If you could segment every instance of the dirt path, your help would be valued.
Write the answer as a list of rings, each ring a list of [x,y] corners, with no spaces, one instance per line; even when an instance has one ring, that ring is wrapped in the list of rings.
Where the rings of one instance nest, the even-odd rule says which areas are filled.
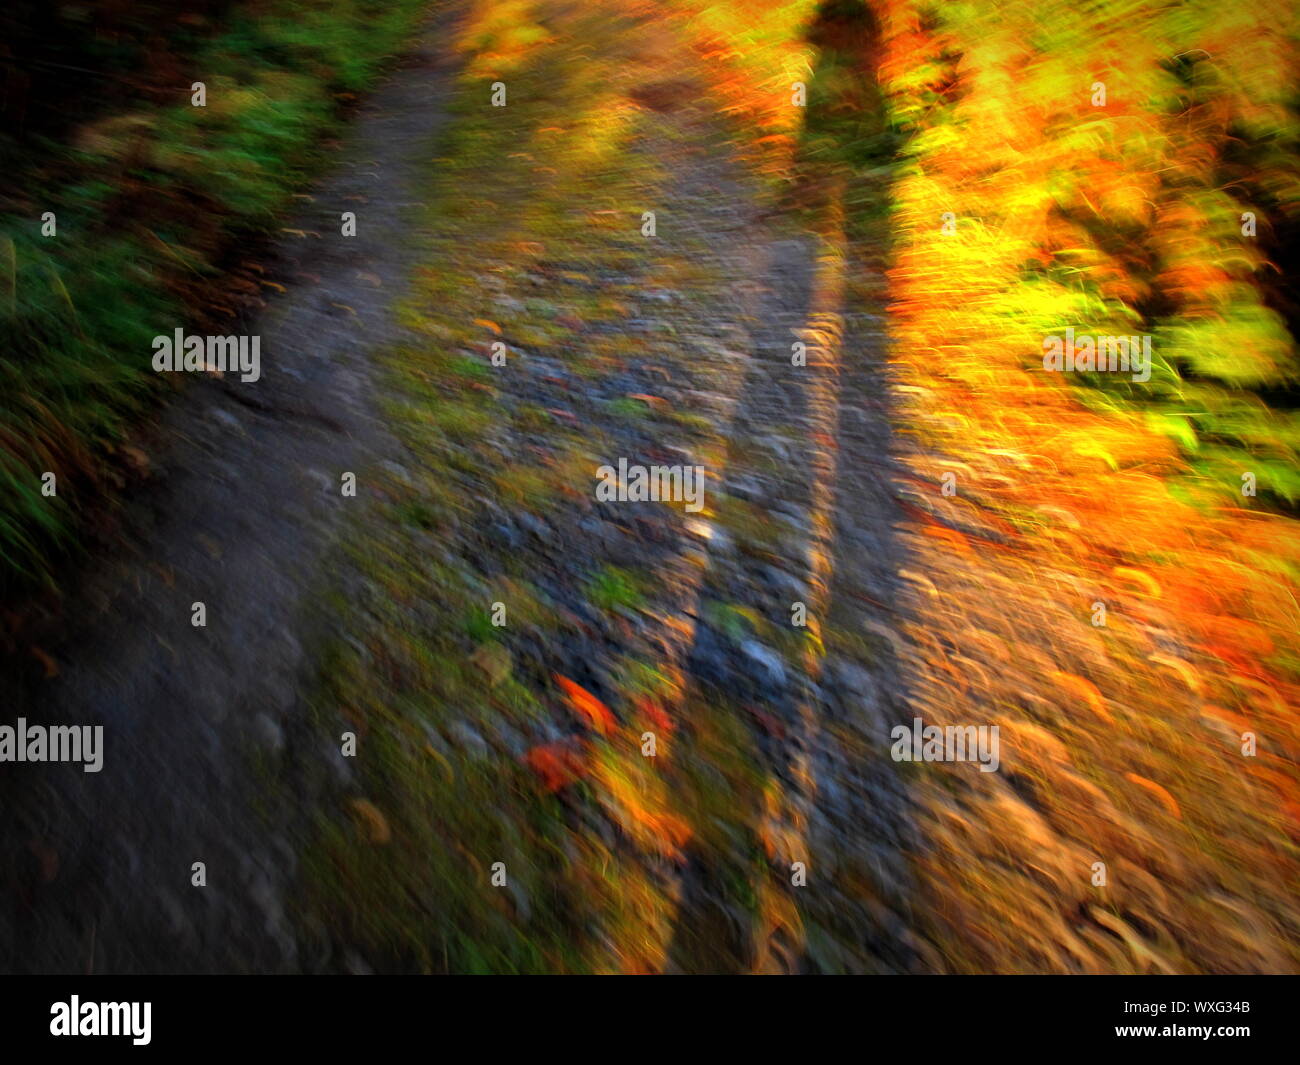
[[[709,94],[711,71],[693,52],[687,24],[658,13],[540,5],[534,45],[506,63],[489,49],[452,104],[464,123],[436,184],[425,240],[430,270],[404,312],[424,339],[393,353],[395,427],[407,450],[381,504],[359,521],[367,547],[321,701],[326,729],[358,728],[365,749],[314,854],[309,927],[343,929],[342,942],[377,968],[644,971],[900,970],[915,963],[906,863],[898,848],[911,831],[880,729],[901,710],[890,609],[896,565],[887,408],[878,292],[847,288],[841,190],[801,217],[761,217],[759,190],[732,153],[738,135]],[[704,509],[597,500],[596,467],[619,462],[701,464],[708,474]],[[487,83],[507,69],[511,105],[496,115],[481,106]],[[793,341],[806,341],[807,366],[792,365]],[[499,862],[509,881],[494,891],[487,872]],[[807,887],[792,884],[793,862],[810,870]],[[499,338],[507,353],[499,366],[487,356]],[[340,943],[321,945],[344,968]]]
[[[58,653],[59,675],[22,693],[29,717],[106,725],[105,771],[18,773],[2,844],[16,890],[0,929],[7,967],[16,971],[539,970],[656,971],[894,971],[917,964],[905,852],[911,841],[904,796],[879,739],[904,712],[891,610],[898,564],[878,297],[848,286],[841,187],[808,219],[766,217],[684,23],[648,6],[540,4],[517,52],[501,51],[488,24],[464,74],[453,74],[446,22],[436,25],[356,121],[339,166],[281,251],[284,293],[250,331],[263,335],[263,382],[194,387],[166,418],[174,444],[130,530],[135,549],[104,563],[87,589],[84,633]],[[620,460],[705,467],[705,508],[598,501],[594,470]],[[357,238],[335,237],[340,210],[358,211]],[[355,763],[336,757],[342,730],[360,735]],[[487,869],[500,860],[510,872],[507,891],[488,886]],[[359,474],[359,498],[340,497],[342,472]],[[510,105],[492,109],[487,86],[507,83]],[[207,862],[207,888],[190,887],[191,862]],[[192,602],[206,603],[207,628],[190,627]],[[806,343],[807,366],[791,365],[792,342]]]
[[[165,416],[152,484],[131,507],[123,549],[95,562],[69,615],[75,635],[54,651],[58,676],[28,682],[6,708],[9,715],[57,723],[104,725],[104,768],[97,775],[64,766],[23,766],[6,775],[3,862],[6,902],[0,913],[0,967],[12,972],[276,971],[300,967],[285,908],[297,847],[294,826],[305,814],[290,801],[303,719],[299,697],[314,623],[301,607],[342,517],[341,474],[365,469],[391,448],[371,400],[373,369],[365,354],[398,333],[389,308],[411,268],[404,237],[445,112],[440,102],[453,76],[448,19],[433,23],[354,121],[332,176],[312,192],[311,205],[289,226],[308,234],[281,242],[266,276],[286,290],[242,330],[262,338],[263,377],[258,383],[195,381]],[[340,213],[357,213],[356,238],[340,236]],[[191,887],[191,865],[206,862],[207,888]],[[206,628],[190,625],[194,602],[206,604]]]

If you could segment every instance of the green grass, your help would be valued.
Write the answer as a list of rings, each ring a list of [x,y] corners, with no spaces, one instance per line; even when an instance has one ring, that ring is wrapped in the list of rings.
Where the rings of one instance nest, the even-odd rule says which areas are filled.
[[[29,189],[32,215],[0,217],[0,593],[56,585],[60,554],[76,548],[82,524],[111,484],[115,453],[164,388],[149,366],[152,337],[194,320],[206,308],[189,305],[221,274],[223,257],[273,229],[293,194],[318,167],[318,142],[340,119],[340,96],[365,90],[429,6],[424,0],[274,1],[235,7],[223,33],[203,44],[172,107],[148,107],[99,119],[57,151],[50,168],[73,175],[63,187]],[[207,107],[190,106],[189,80],[207,83]],[[47,210],[57,215],[57,235],[42,237],[40,215]],[[42,473],[57,474],[57,495],[41,494]]]

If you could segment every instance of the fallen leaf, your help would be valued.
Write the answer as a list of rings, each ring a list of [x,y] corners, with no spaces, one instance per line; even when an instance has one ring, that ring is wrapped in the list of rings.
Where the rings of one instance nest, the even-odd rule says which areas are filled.
[[[143,473],[147,473],[150,467],[150,463],[148,457],[142,449],[132,446],[122,446],[121,452],[138,472]]]
[[[1145,788],[1158,798],[1174,818],[1181,820],[1181,814],[1179,806],[1170,792],[1160,785],[1135,773],[1130,772],[1125,774],[1126,779]]]
[[[46,679],[52,678],[58,675],[59,670],[56,662],[51,656],[38,647],[32,646],[31,652],[41,663],[44,667]]]
[[[665,411],[670,409],[669,403],[661,397],[640,393],[630,393],[627,398],[642,401],[656,410]]]
[[[587,767],[581,753],[567,743],[558,742],[533,748],[524,757],[524,762],[541,780],[546,791],[554,793],[583,777]]]
[[[1084,700],[1096,715],[1108,724],[1114,724],[1114,720],[1106,708],[1105,700],[1097,687],[1083,677],[1059,671],[1054,671],[1049,675],[1057,684]]]
[[[588,726],[603,736],[608,735],[609,731],[616,726],[616,721],[610,710],[597,698],[577,684],[557,673],[554,678],[566,695],[572,707]]]
[[[351,806],[370,842],[381,844],[387,844],[391,838],[391,831],[385,817],[374,804],[363,798],[351,799]]]
[[[672,721],[662,707],[658,700],[647,697],[642,697],[636,701],[637,708],[656,730],[667,735],[671,734],[674,726]]]
[[[1142,586],[1152,598],[1161,598],[1161,588],[1154,578],[1143,571],[1128,567],[1119,566],[1112,570],[1115,576],[1128,579]]]

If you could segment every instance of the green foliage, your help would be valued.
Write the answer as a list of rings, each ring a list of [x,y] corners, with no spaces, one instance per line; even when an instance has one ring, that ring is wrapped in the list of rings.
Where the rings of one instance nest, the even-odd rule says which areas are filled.
[[[588,586],[588,595],[592,602],[602,610],[611,611],[618,609],[633,609],[643,602],[644,596],[636,576],[626,570],[618,567],[606,566],[593,577]]]
[[[53,581],[52,549],[75,547],[77,525],[105,472],[105,461],[160,384],[149,368],[152,337],[183,324],[192,308],[181,306],[168,283],[213,275],[220,257],[238,241],[270,228],[315,164],[312,148],[338,114],[337,94],[364,90],[427,7],[418,0],[338,0],[310,3],[277,1],[235,6],[226,31],[197,47],[192,68],[207,87],[207,107],[191,107],[188,88],[175,105],[107,116],[79,132],[46,163],[74,176],[63,188],[41,188],[39,204],[57,216],[57,235],[41,237],[39,215],[0,216],[0,570],[0,586]],[[47,470],[58,474],[58,496],[41,496],[40,475]],[[90,56],[82,62],[114,64],[113,56]],[[178,41],[193,31],[176,28]]]

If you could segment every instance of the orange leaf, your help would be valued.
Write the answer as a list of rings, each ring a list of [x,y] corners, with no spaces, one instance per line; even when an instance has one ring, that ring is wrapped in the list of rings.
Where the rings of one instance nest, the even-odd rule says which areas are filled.
[[[1125,774],[1126,779],[1145,788],[1158,798],[1174,818],[1181,820],[1181,814],[1179,806],[1170,792],[1160,785],[1135,773],[1130,772]]]
[[[973,551],[966,537],[958,530],[943,525],[927,525],[922,528],[922,533],[934,538],[946,541],[958,551],[965,555],[971,555]]]
[[[554,678],[566,695],[573,709],[593,730],[604,736],[617,724],[611,712],[600,700],[577,684],[557,673]]]
[[[1054,670],[1050,675],[1057,684],[1086,701],[1095,714],[1108,724],[1114,724],[1113,718],[1106,709],[1104,698],[1097,687],[1083,677]]]

